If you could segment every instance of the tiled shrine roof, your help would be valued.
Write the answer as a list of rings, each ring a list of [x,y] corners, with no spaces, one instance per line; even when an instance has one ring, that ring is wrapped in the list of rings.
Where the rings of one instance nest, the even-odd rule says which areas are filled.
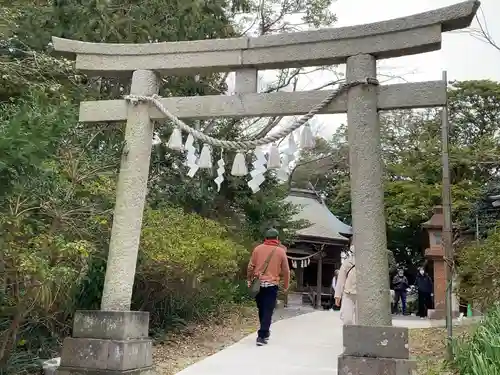
[[[347,241],[347,236],[352,235],[352,228],[341,221],[333,214],[317,195],[314,191],[302,189],[291,189],[289,196],[284,200],[300,207],[300,212],[293,217],[294,220],[305,220],[312,224],[308,227],[298,230],[297,235],[301,237],[320,238],[330,240]]]

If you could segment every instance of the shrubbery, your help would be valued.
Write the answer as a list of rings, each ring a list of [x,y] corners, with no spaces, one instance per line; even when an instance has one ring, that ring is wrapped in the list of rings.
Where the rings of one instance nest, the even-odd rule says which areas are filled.
[[[494,230],[480,243],[473,243],[460,249],[457,256],[459,283],[457,290],[461,298],[468,301],[472,301],[483,311],[487,312],[479,325],[471,334],[456,340],[454,344],[454,359],[453,364],[459,374],[469,375],[500,375],[500,240],[500,232]]]
[[[122,145],[116,130],[105,127],[96,129],[77,123],[77,106],[45,92],[27,93],[25,98],[12,99],[9,103],[0,103],[0,228],[0,373],[21,374],[38,367],[37,360],[57,356],[63,338],[70,334],[72,315],[76,309],[99,309],[103,286],[115,195],[115,186]],[[148,201],[146,206],[132,308],[151,311],[151,335],[159,335],[195,319],[203,319],[222,310],[229,303],[245,300],[245,282],[239,278],[251,239],[259,229],[281,218],[285,228],[291,210],[282,203],[282,191],[273,180],[267,181],[260,193],[252,195],[244,184],[227,184],[220,195],[199,176],[185,182],[180,172],[171,166],[180,159],[162,151],[161,164],[153,162],[156,175],[151,178],[162,176],[161,183],[150,183]],[[189,184],[191,189],[184,189],[197,198],[195,207],[204,215],[191,213],[189,195],[182,195],[186,204],[181,208],[171,205],[180,201],[179,195],[174,199],[173,195]],[[212,203],[218,194],[218,205]],[[222,214],[229,211],[233,215],[229,217]],[[172,191],[168,186],[175,186],[178,190]],[[224,205],[225,211],[217,210]]]
[[[2,105],[0,113],[0,179],[2,185],[0,199],[0,374],[22,374],[38,368],[38,360],[57,356],[63,338],[70,334],[72,315],[76,309],[98,309],[100,305],[112,219],[116,175],[120,149],[112,145],[108,135],[76,124],[76,108],[53,100],[42,93]],[[196,214],[186,213],[178,208],[156,204],[156,209],[146,208],[133,301],[134,308],[151,311],[151,334],[158,335],[193,320],[202,319],[233,302],[244,299],[244,284],[235,279],[247,248],[238,237],[230,236],[224,225]]]
[[[87,259],[93,250],[92,244],[84,240],[69,240],[63,236],[51,232],[50,228],[34,227],[36,220],[31,217],[31,223],[26,223],[26,218],[22,215],[1,217],[1,227],[5,229],[2,246],[2,261],[4,269],[1,276],[0,285],[0,366],[13,367],[17,371],[21,368],[29,368],[36,364],[33,359],[50,355],[44,348],[58,346],[58,334],[68,334],[67,322],[72,313],[75,288],[86,274],[88,267]]]
[[[458,339],[454,342],[454,358],[453,365],[460,375],[500,375],[500,307],[497,303],[484,318],[477,328],[469,335],[464,338]]]
[[[459,250],[457,257],[457,271],[459,278],[458,293],[463,300],[472,301],[482,309],[487,309],[495,303],[500,301],[500,231],[494,231],[482,242],[478,244],[474,243]]]
[[[218,308],[223,308],[225,304],[233,302],[235,296],[239,295],[238,291],[239,285],[233,283],[241,261],[248,258],[248,250],[230,237],[226,228],[217,222],[191,213],[185,213],[179,208],[168,207],[161,210],[148,210],[145,215],[140,248],[140,255],[135,284],[134,305],[136,309],[149,311],[151,315],[151,325],[153,329],[162,330],[169,329],[174,324],[204,318]]]
[[[8,237],[4,237],[4,262],[8,267],[3,291],[0,295],[2,307],[0,311],[1,353],[9,374],[20,374],[36,367],[36,358],[48,358],[56,354],[63,337],[69,334],[72,315],[75,309],[93,309],[99,307],[105,271],[104,253],[100,254],[86,241],[70,242],[61,236],[32,233],[26,237],[29,226],[19,227],[19,222],[8,217],[3,219],[4,228],[8,225],[10,229]],[[190,321],[205,319],[234,303],[246,298],[245,284],[236,280],[239,263],[249,255],[247,249],[231,238],[225,227],[215,221],[171,207],[156,210],[148,209],[145,214],[132,308],[151,312],[151,335],[157,336],[183,325]]]

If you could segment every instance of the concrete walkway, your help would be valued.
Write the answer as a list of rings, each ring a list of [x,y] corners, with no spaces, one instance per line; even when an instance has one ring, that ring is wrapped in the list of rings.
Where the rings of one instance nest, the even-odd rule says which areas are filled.
[[[331,375],[337,373],[337,357],[343,352],[342,337],[342,328],[339,313],[330,311],[316,311],[310,313],[279,321],[273,324],[270,343],[263,347],[257,347],[255,343],[256,335],[252,334],[233,345],[181,371],[176,375],[251,375],[262,374],[285,375]],[[411,328],[424,328],[434,326],[441,326],[444,322],[424,320],[413,317],[398,317],[393,319],[393,325]]]

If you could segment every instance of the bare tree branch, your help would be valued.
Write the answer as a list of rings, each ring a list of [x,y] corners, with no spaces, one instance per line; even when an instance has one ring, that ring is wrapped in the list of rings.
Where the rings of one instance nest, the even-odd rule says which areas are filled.
[[[469,28],[462,30],[457,30],[452,33],[466,33],[476,39],[482,42],[490,45],[499,52],[500,50],[500,45],[491,34],[488,28],[486,18],[482,7],[480,7],[475,17],[479,28]]]
[[[475,16],[479,26],[479,35],[488,43],[492,46],[499,51],[500,51],[500,46],[496,43],[494,39],[490,33],[487,26],[486,18],[482,9],[480,7],[479,11],[484,21],[485,22],[481,22],[478,15]]]
[[[329,163],[323,164],[323,166],[328,166],[333,167],[339,165],[341,161],[340,159],[341,159],[338,154],[338,150],[336,150],[336,151],[319,157],[296,164],[292,170],[291,171],[288,180],[288,189],[290,189],[293,181],[293,178],[294,174],[298,168],[302,167],[309,164],[318,162],[335,156],[339,157]]]

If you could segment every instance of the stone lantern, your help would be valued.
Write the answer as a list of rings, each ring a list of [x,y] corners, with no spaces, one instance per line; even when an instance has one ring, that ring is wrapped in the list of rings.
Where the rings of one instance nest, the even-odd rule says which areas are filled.
[[[444,319],[446,316],[445,302],[446,298],[446,269],[445,252],[442,239],[443,235],[444,219],[442,206],[435,206],[433,209],[433,216],[421,226],[428,231],[429,239],[429,246],[425,251],[425,255],[426,259],[433,262],[434,309],[427,310],[429,319]],[[452,300],[452,314],[454,317],[458,316],[458,302],[456,297],[453,293]]]

